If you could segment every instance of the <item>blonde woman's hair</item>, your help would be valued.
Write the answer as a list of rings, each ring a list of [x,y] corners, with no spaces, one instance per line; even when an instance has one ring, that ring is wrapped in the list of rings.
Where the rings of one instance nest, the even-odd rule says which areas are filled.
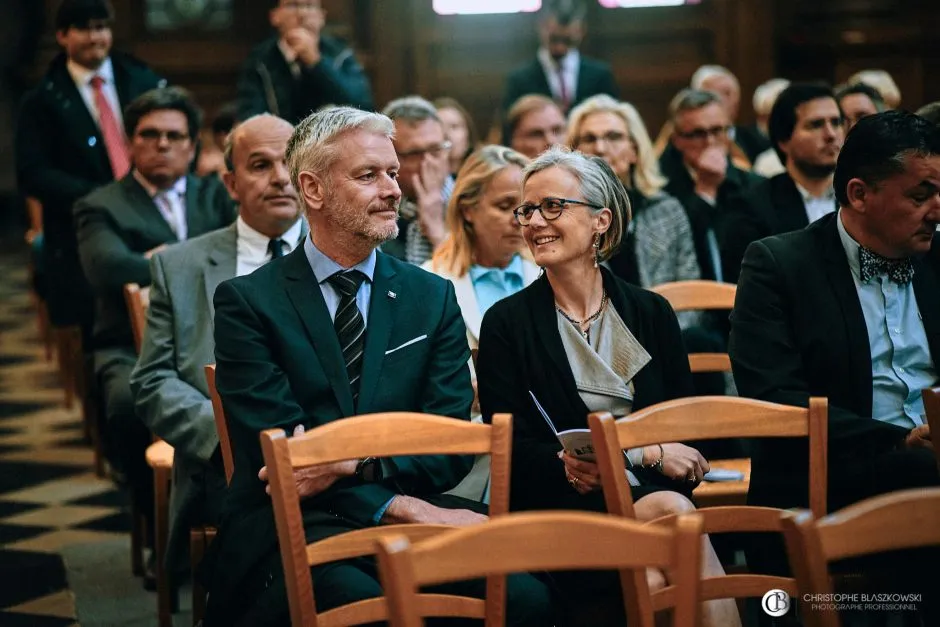
[[[580,131],[585,119],[594,113],[611,113],[623,119],[627,128],[629,139],[633,142],[637,155],[637,161],[627,179],[622,181],[627,187],[634,186],[642,194],[647,197],[653,196],[664,188],[667,182],[660,172],[658,159],[656,155],[648,132],[637,109],[630,103],[618,101],[607,95],[597,95],[584,101],[570,112],[568,122],[569,134],[568,146],[574,150],[578,149]]]
[[[530,162],[525,156],[507,147],[495,145],[487,145],[473,152],[465,161],[458,173],[453,191],[447,207],[445,219],[449,235],[436,250],[432,258],[431,266],[433,270],[442,269],[457,277],[462,277],[468,272],[474,260],[475,236],[472,225],[465,219],[464,210],[475,208],[480,202],[487,186],[498,173],[508,167],[514,166],[524,169]],[[523,246],[519,253],[528,258],[527,249]]]

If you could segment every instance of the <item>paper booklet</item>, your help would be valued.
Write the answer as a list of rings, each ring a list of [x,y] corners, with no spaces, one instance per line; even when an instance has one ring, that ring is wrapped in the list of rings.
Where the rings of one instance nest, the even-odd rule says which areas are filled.
[[[590,432],[588,429],[574,429],[558,432],[552,421],[531,390],[530,395],[536,407],[552,431],[558,439],[565,451],[570,455],[580,460],[594,462],[596,461],[595,451]]]

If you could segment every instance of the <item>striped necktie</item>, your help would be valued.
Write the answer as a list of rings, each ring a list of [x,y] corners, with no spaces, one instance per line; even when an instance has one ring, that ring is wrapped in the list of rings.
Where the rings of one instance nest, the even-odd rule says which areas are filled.
[[[334,326],[342,351],[352,394],[354,407],[357,405],[365,339],[365,324],[356,302],[356,296],[360,287],[366,276],[358,270],[350,270],[336,273],[327,279],[341,296],[334,320]]]

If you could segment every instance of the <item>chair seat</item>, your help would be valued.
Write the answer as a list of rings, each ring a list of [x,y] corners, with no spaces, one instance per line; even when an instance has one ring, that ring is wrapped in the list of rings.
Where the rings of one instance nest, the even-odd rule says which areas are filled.
[[[739,481],[703,482],[694,490],[693,494],[699,507],[709,507],[733,505],[745,505],[747,497],[751,471],[751,459],[731,459],[729,460],[717,460],[710,464],[713,469],[734,470],[744,474],[744,479]]]
[[[149,466],[154,469],[171,469],[173,465],[174,455],[174,451],[173,447],[163,440],[159,440],[150,445],[147,449],[145,457]]]

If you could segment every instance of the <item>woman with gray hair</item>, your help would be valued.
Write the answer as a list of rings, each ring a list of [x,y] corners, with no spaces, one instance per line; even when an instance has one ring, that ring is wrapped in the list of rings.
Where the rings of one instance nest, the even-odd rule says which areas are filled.
[[[477,369],[479,394],[484,421],[490,421],[495,413],[510,412],[514,418],[511,510],[606,510],[597,464],[563,449],[543,415],[550,417],[556,430],[585,429],[590,412],[607,411],[619,417],[655,403],[694,394],[687,356],[675,314],[664,298],[618,279],[600,264],[614,253],[630,220],[630,202],[616,174],[603,159],[555,148],[542,154],[524,169],[522,203],[514,212],[536,263],[544,268],[544,275],[527,288],[494,304],[485,315],[481,330]],[[639,520],[695,510],[690,495],[710,466],[698,451],[679,442],[626,450],[629,482]],[[615,574],[560,576],[561,606],[576,615],[589,608],[604,607],[603,612],[618,612],[619,580]],[[705,625],[740,626],[733,600],[705,603]],[[720,563],[706,537],[703,574],[707,577],[724,574]],[[661,573],[651,573],[652,586],[663,584]]]

